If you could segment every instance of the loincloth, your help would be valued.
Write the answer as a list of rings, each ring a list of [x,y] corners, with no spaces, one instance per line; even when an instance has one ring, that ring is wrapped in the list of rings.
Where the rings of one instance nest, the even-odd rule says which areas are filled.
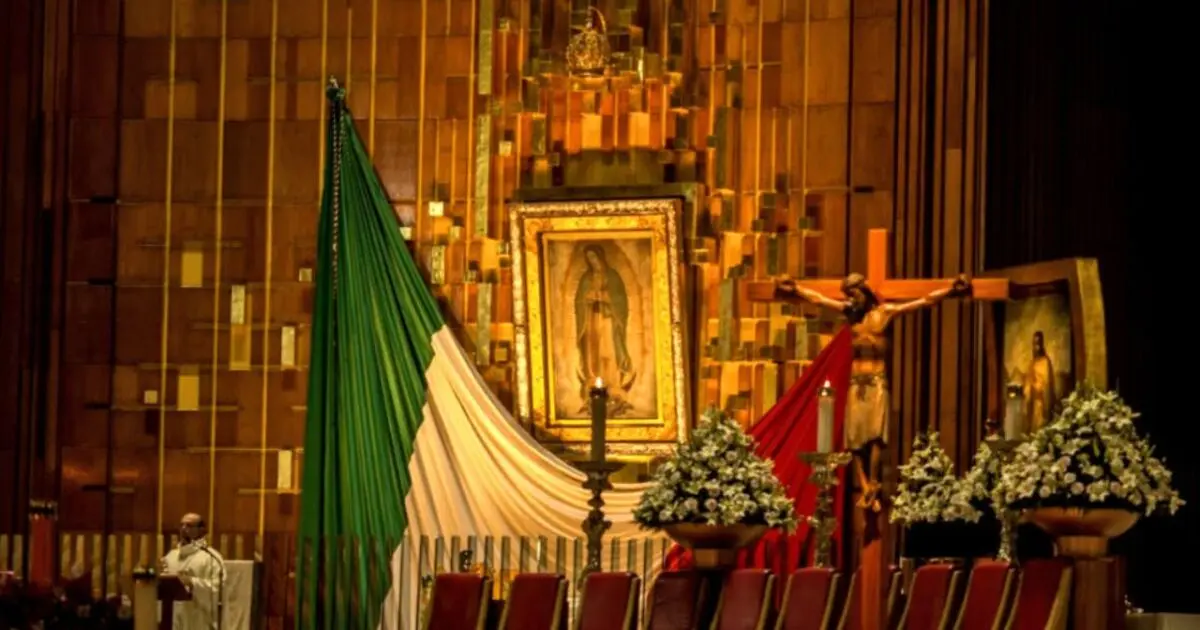
[[[850,378],[850,383],[845,420],[845,447],[849,450],[859,450],[876,439],[886,445],[887,439],[889,397],[887,379],[880,375],[855,375]]]

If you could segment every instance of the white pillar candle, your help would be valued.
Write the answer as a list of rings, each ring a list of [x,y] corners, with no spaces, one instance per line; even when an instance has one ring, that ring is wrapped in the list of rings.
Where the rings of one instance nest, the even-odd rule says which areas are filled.
[[[1004,423],[1004,437],[1008,440],[1017,440],[1025,433],[1024,402],[1023,393],[1021,387],[1017,385],[1009,385],[1006,391]]]
[[[827,379],[819,391],[818,414],[817,447],[817,451],[823,453],[831,453],[833,446],[832,442],[834,419],[834,391],[830,383]]]

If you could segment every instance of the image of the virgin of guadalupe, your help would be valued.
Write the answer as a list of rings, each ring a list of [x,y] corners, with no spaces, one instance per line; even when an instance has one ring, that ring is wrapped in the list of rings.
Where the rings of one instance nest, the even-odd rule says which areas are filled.
[[[584,247],[587,269],[581,277],[575,293],[575,326],[578,355],[577,375],[581,390],[581,397],[585,402],[580,411],[587,410],[587,390],[600,378],[607,387],[609,394],[609,413],[616,416],[631,408],[626,396],[637,378],[627,346],[627,334],[630,312],[626,287],[616,270],[608,265],[603,248],[593,244]]]

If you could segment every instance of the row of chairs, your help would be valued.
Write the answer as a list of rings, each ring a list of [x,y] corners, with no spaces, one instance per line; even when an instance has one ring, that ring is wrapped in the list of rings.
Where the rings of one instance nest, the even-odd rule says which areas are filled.
[[[641,625],[639,621],[640,578],[631,573],[594,573],[585,578],[573,626],[575,630],[859,630],[861,603],[856,574],[843,586],[841,574],[831,569],[803,568],[788,576],[782,593],[775,593],[775,576],[768,571],[751,569],[733,571],[720,586],[698,572],[663,572],[655,580],[646,596]],[[917,569],[907,589],[903,588],[900,571],[892,571],[888,599],[889,627],[898,630],[1059,630],[1065,627],[1071,580],[1070,565],[1057,560],[1034,560],[1017,569],[1006,563],[982,560],[970,570],[961,589],[965,571],[951,564],[928,564]],[[520,574],[514,580],[495,627],[499,630],[568,630],[568,582],[558,574]],[[448,573],[437,576],[425,625],[426,630],[485,630],[488,626],[490,583],[486,577],[469,573]]]

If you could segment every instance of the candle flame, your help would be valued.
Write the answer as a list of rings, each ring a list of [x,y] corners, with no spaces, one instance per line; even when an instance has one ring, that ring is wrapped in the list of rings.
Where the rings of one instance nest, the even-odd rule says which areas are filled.
[[[823,387],[826,388],[831,388],[831,381],[827,379],[827,380],[824,381]]]
[[[602,379],[602,378],[597,377],[593,386],[597,389],[604,389],[605,385]]]

